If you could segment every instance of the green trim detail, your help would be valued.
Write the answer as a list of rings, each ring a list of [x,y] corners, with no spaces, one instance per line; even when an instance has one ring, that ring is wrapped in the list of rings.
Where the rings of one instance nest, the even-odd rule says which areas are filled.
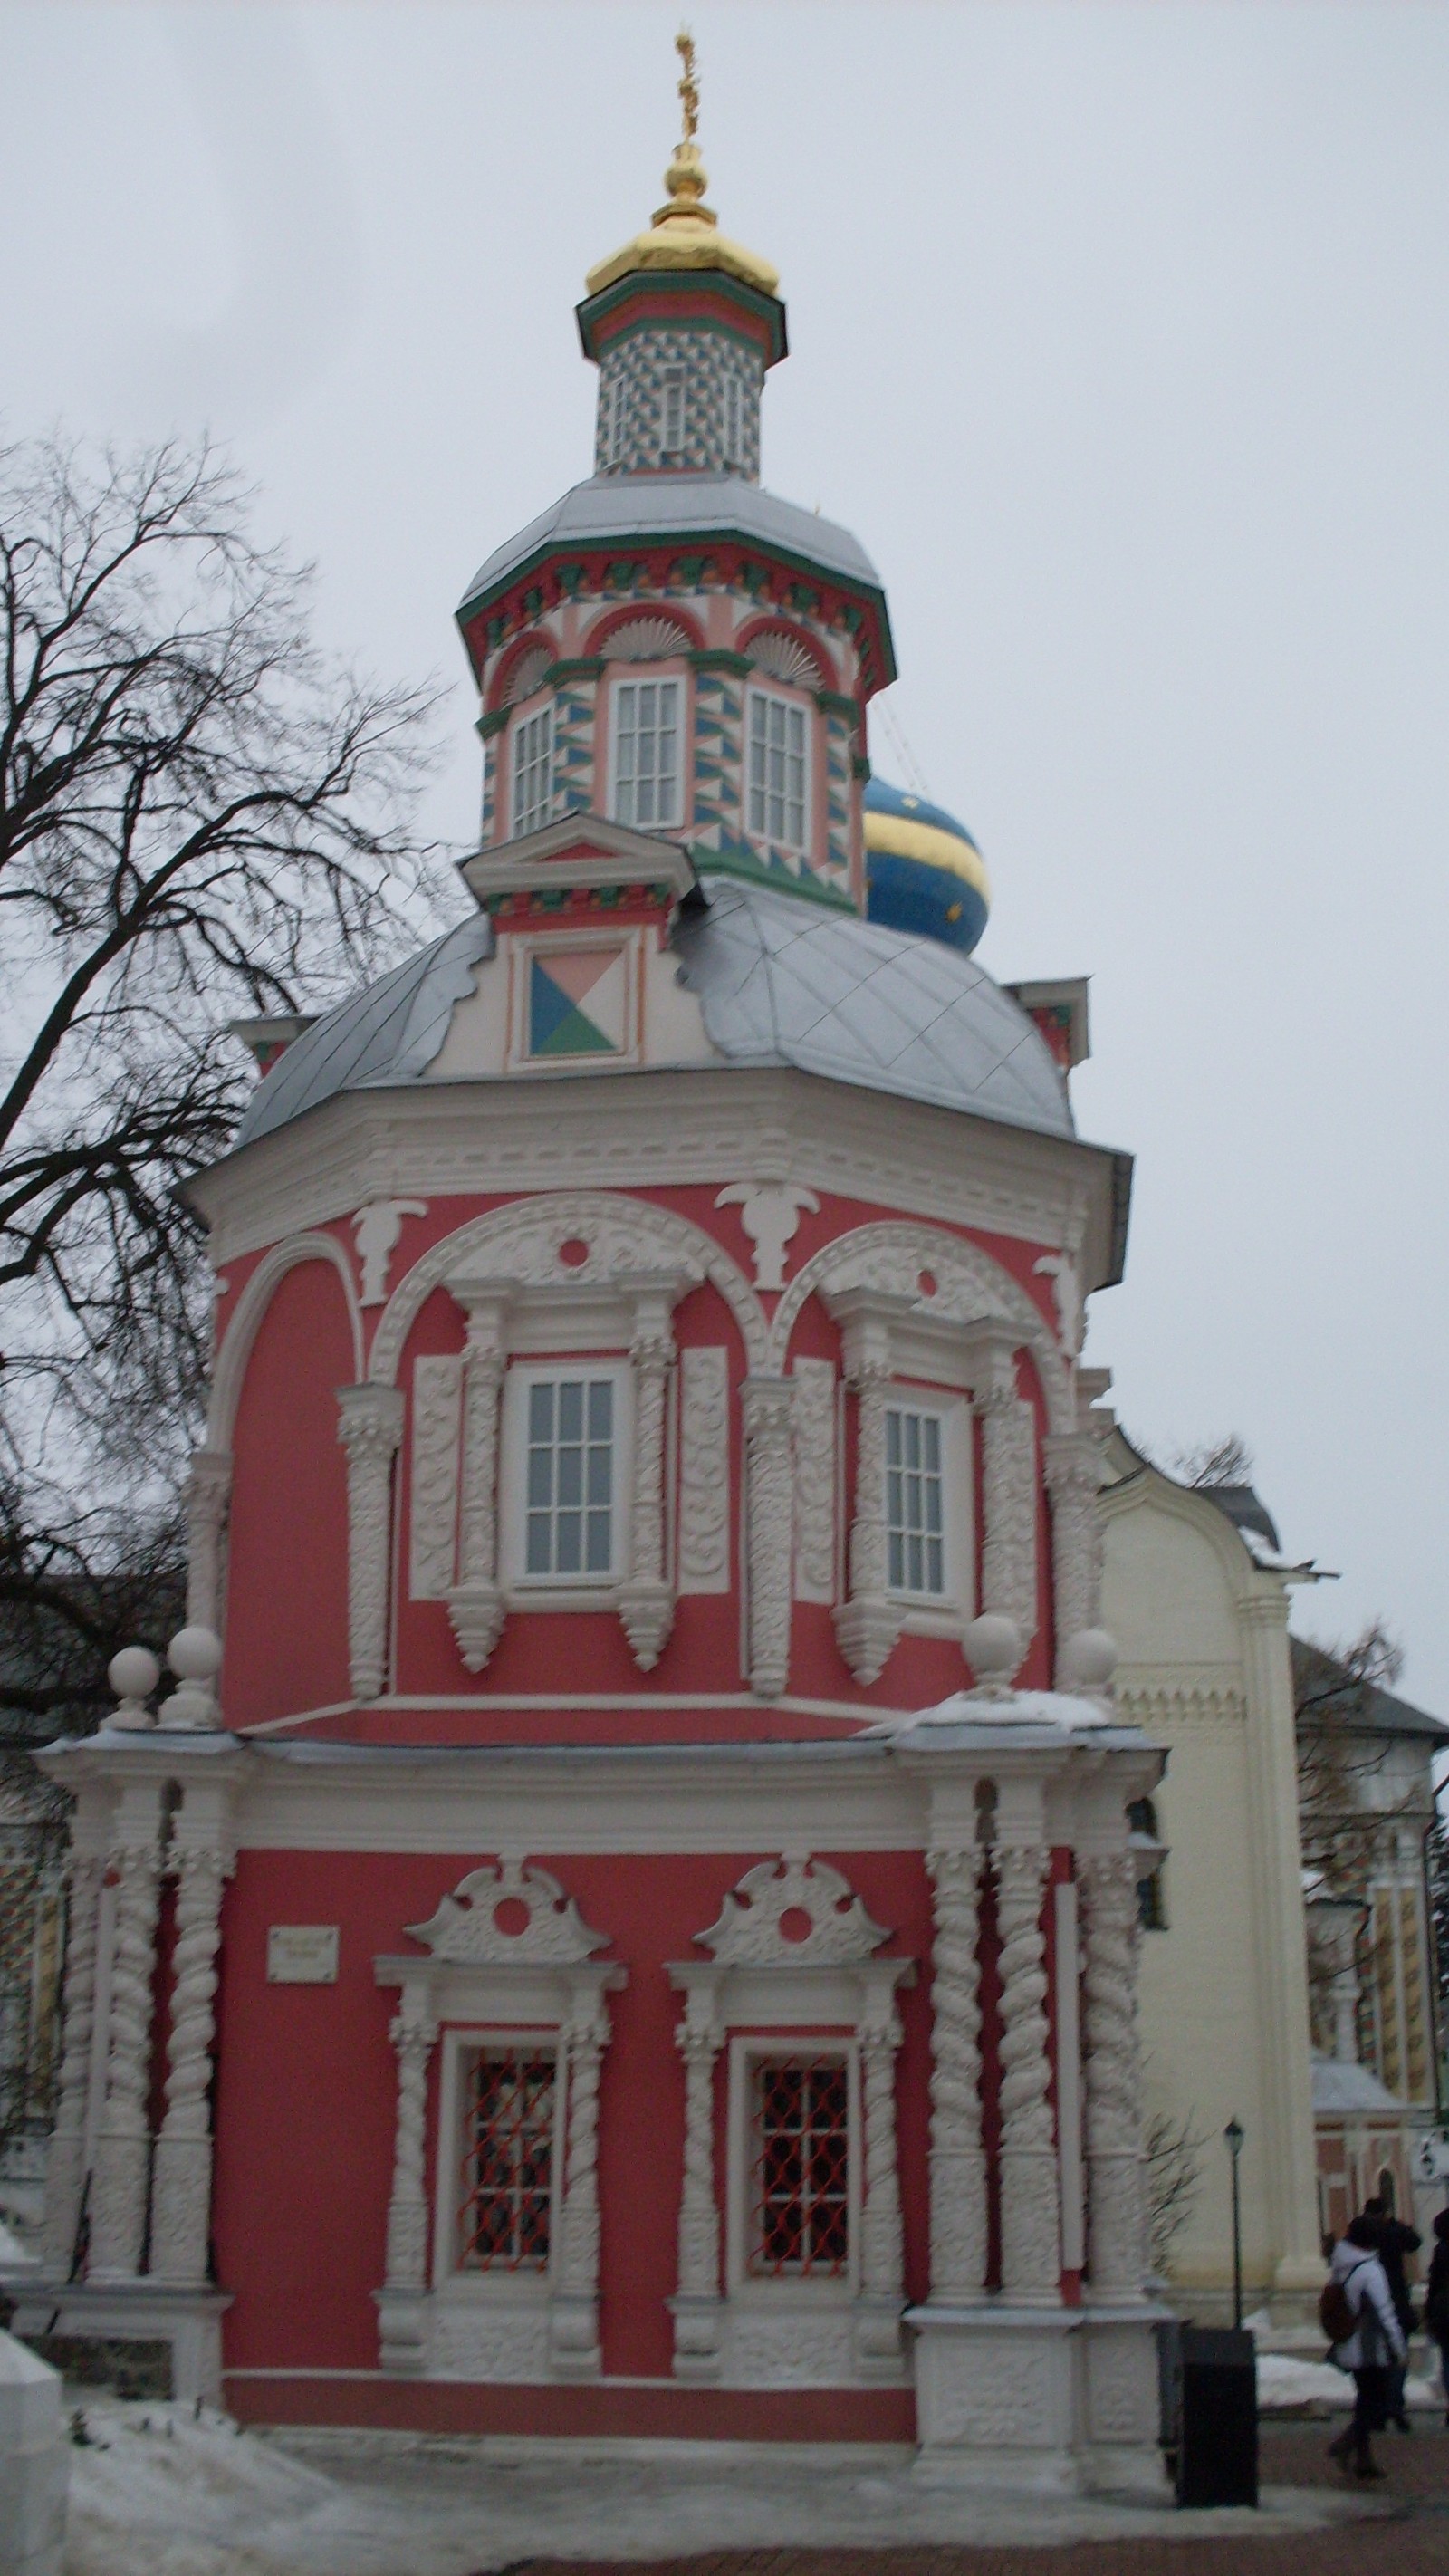
[[[835,713],[855,726],[859,717],[859,706],[855,698],[847,694],[825,688],[814,691],[815,702],[823,713]]]
[[[542,686],[556,687],[575,679],[597,679],[606,667],[603,655],[595,656],[561,659],[553,664],[543,675]]]
[[[867,756],[858,753],[852,756],[851,765],[851,775],[862,782],[868,781],[873,773],[871,762]]]
[[[784,302],[719,269],[684,270],[631,270],[574,308],[581,346],[586,357],[597,362],[597,325],[622,307],[644,295],[698,296],[702,292],[734,305],[765,327],[769,345],[768,367],[788,354]],[[698,326],[704,317],[687,316],[690,326]],[[640,317],[640,328],[659,317]]]
[[[715,850],[692,845],[689,854],[698,874],[719,873],[762,886],[856,918],[861,917],[851,899],[807,875],[796,878],[788,870],[770,867],[750,853],[737,849]]]
[[[748,657],[726,648],[700,648],[689,652],[685,657],[692,668],[701,672],[722,672],[741,677],[749,677],[755,668]]]
[[[485,742],[503,730],[506,725],[510,710],[504,706],[480,714],[475,724],[475,730]]]

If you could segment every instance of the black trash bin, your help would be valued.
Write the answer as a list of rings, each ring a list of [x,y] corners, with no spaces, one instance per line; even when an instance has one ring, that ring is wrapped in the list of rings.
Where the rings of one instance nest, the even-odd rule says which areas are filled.
[[[1186,2507],[1258,2506],[1258,2441],[1255,2345],[1246,2329],[1206,2329],[1184,2323],[1179,2336],[1179,2402],[1177,2504]]]

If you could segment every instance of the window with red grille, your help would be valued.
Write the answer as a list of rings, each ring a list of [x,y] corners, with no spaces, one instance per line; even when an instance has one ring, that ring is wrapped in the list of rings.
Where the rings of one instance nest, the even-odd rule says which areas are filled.
[[[849,2255],[849,2089],[847,2061],[841,2057],[802,2059],[758,2058],[751,2068],[751,2272],[761,2276],[834,2277],[846,2271]]]
[[[549,2256],[556,2090],[556,2062],[551,2052],[523,2047],[481,2050],[468,2068],[463,2130],[462,2197],[459,2213],[460,2262],[463,2267],[518,2271],[545,2269]]]

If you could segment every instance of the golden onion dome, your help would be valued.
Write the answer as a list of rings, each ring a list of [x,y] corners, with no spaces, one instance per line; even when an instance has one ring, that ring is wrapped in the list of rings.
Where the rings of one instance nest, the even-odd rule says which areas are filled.
[[[698,90],[694,73],[695,52],[692,39],[684,33],[675,41],[684,67],[679,89],[684,111],[684,133],[663,176],[667,202],[654,213],[650,227],[587,273],[586,290],[590,298],[632,272],[713,271],[729,275],[769,297],[777,296],[780,275],[771,263],[720,233],[717,214],[704,201],[709,178],[695,140],[698,116]]]

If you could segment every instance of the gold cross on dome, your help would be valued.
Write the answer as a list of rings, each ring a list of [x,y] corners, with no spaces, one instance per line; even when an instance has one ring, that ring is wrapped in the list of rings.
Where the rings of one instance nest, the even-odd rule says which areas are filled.
[[[683,26],[674,41],[682,66],[682,75],[678,85],[678,94],[682,103],[684,142],[692,142],[698,130],[699,92],[696,76],[696,48],[692,33]]]

